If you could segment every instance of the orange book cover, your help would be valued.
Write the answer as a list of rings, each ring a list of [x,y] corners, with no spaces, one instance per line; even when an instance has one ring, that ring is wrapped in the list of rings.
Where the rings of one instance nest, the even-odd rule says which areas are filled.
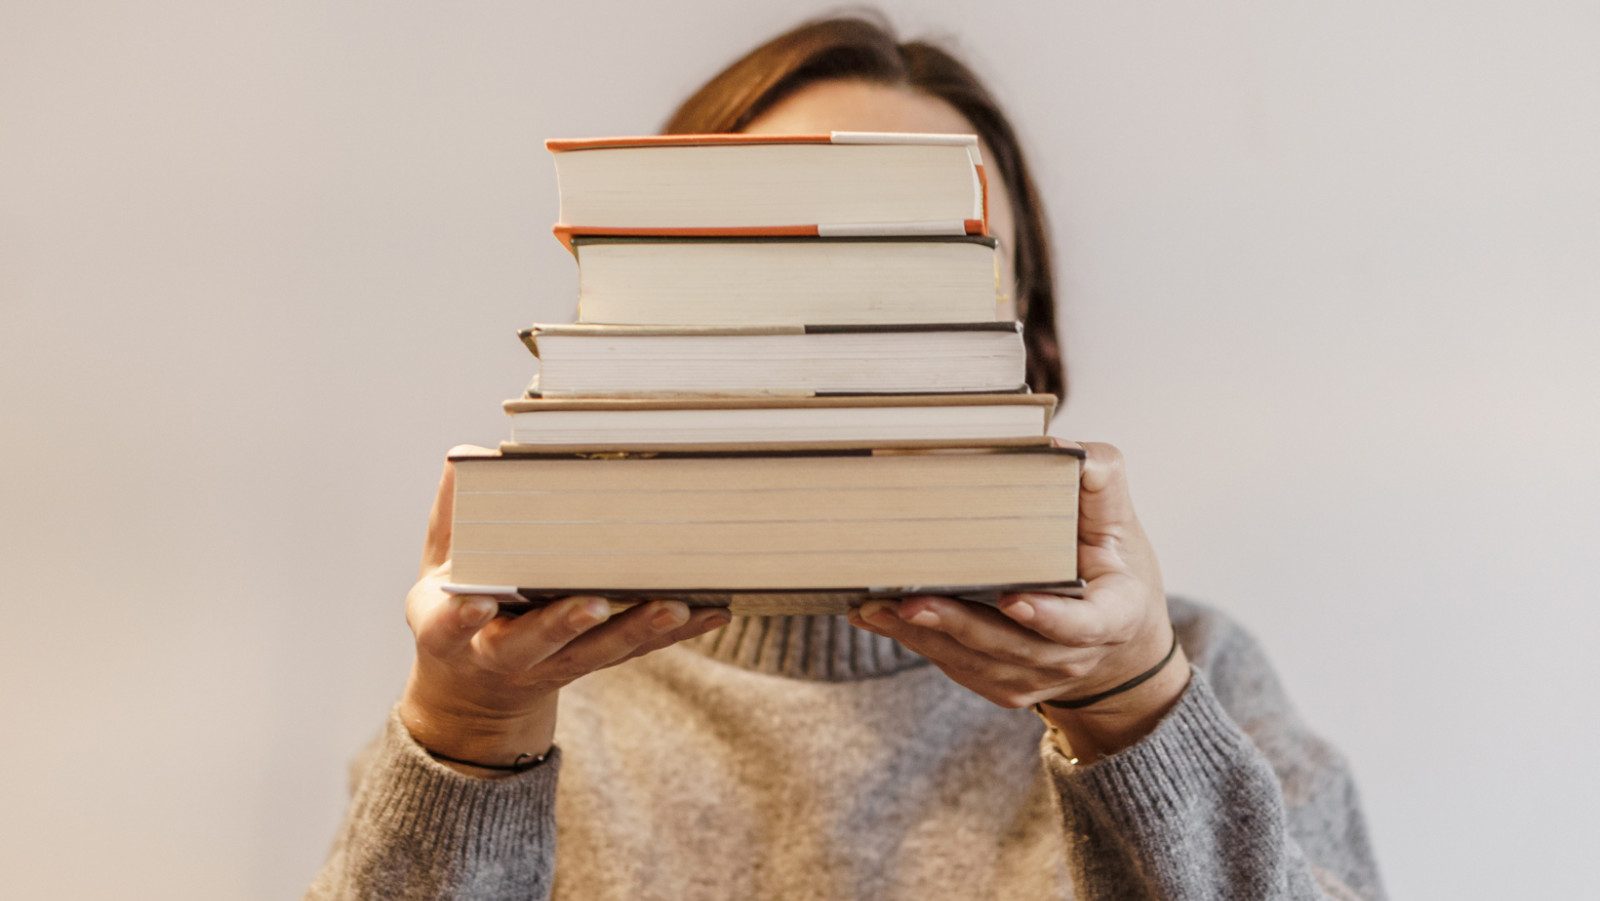
[[[555,153],[622,147],[677,147],[703,145],[919,143],[966,143],[976,148],[976,137],[971,135],[930,135],[902,133],[833,132],[825,134],[746,134],[738,133],[625,136],[545,140],[546,150]],[[579,226],[558,223],[553,228],[554,235],[571,251],[573,236],[644,236],[723,237],[759,236],[814,237],[820,234],[818,224],[771,227],[675,228],[622,228]],[[983,219],[968,219],[963,222],[967,234],[988,236],[988,190],[985,166],[979,161],[973,165],[980,185]]]
[[[829,134],[811,134],[789,135],[729,133],[711,134],[674,134],[635,136],[620,136],[570,139],[548,139],[545,143],[546,148],[553,153],[581,150],[635,146],[684,146],[718,144],[794,144],[798,143],[821,144],[833,143],[833,136]]]

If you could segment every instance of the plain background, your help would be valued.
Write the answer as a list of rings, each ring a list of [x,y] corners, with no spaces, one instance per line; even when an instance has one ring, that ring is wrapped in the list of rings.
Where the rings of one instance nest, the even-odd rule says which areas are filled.
[[[0,6],[0,347],[4,418],[0,545],[8,591],[0,612],[0,868],[8,897],[277,898],[297,896],[317,868],[344,808],[345,762],[378,728],[402,684],[411,651],[402,612],[443,452],[455,442],[495,443],[506,429],[498,407],[532,372],[514,329],[572,313],[572,261],[548,234],[557,204],[544,137],[651,132],[685,94],[751,45],[827,7],[813,3],[264,3],[12,1]],[[1171,591],[1219,604],[1260,636],[1304,714],[1354,762],[1390,890],[1401,898],[1591,897],[1598,824],[1600,457],[1600,7],[1587,2],[1328,3],[885,3],[904,34],[947,36],[1005,100],[1031,149],[1055,228],[1073,390],[1059,433],[1120,444]]]

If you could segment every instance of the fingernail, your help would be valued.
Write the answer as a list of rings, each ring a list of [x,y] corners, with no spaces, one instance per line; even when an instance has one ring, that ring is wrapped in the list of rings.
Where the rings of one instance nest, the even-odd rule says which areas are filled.
[[[686,607],[677,604],[664,607],[651,618],[651,626],[658,631],[664,631],[681,625],[688,619]]]
[[[704,630],[709,631],[726,626],[731,622],[731,616],[726,613],[719,613],[708,616],[704,623]]]
[[[1005,607],[1003,612],[1016,620],[1023,622],[1029,622],[1035,617],[1035,611],[1032,605],[1028,602],[1024,600],[1019,600]]]
[[[909,619],[910,623],[927,628],[937,628],[940,621],[938,614],[931,610],[921,610]]]
[[[574,608],[567,616],[567,622],[570,627],[577,629],[586,629],[608,618],[610,610],[609,605],[603,598],[589,598]]]
[[[492,600],[484,597],[473,597],[463,601],[459,614],[459,618],[463,625],[470,628],[474,628],[484,625],[498,612],[498,604]]]
[[[859,607],[859,616],[864,620],[870,621],[880,618],[889,619],[887,612],[890,605],[888,602],[880,601],[870,601]]]

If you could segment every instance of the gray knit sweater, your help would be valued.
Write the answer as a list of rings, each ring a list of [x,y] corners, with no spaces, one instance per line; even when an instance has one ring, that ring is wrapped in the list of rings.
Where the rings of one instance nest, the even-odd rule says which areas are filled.
[[[395,718],[353,769],[354,799],[330,857],[307,898],[453,898],[636,901],[643,899],[1243,899],[1383,897],[1353,784],[1340,757],[1300,723],[1255,642],[1215,611],[1174,600],[1171,611],[1196,674],[1180,701],[1149,737],[1119,754],[1088,766],[1070,766],[1032,712],[1000,709],[951,681],[929,662],[889,640],[854,629],[838,617],[739,617],[722,630],[584,678],[563,690],[555,753],[540,767],[508,780],[476,780],[443,767],[424,755]]]

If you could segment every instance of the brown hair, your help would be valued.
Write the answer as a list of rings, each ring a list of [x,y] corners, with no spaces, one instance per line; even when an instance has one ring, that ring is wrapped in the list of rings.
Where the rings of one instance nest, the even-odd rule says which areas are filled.
[[[948,103],[970,122],[991,154],[985,163],[1002,178],[1014,206],[1016,239],[1013,251],[1017,312],[1024,323],[1024,337],[1028,352],[1027,381],[1032,390],[1065,398],[1067,384],[1056,327],[1050,244],[1041,200],[1010,122],[974,73],[946,50],[924,41],[899,43],[887,23],[854,16],[811,21],[769,41],[727,67],[686,100],[661,129],[668,134],[737,133],[780,100],[806,86],[823,81],[852,80],[910,87]]]

